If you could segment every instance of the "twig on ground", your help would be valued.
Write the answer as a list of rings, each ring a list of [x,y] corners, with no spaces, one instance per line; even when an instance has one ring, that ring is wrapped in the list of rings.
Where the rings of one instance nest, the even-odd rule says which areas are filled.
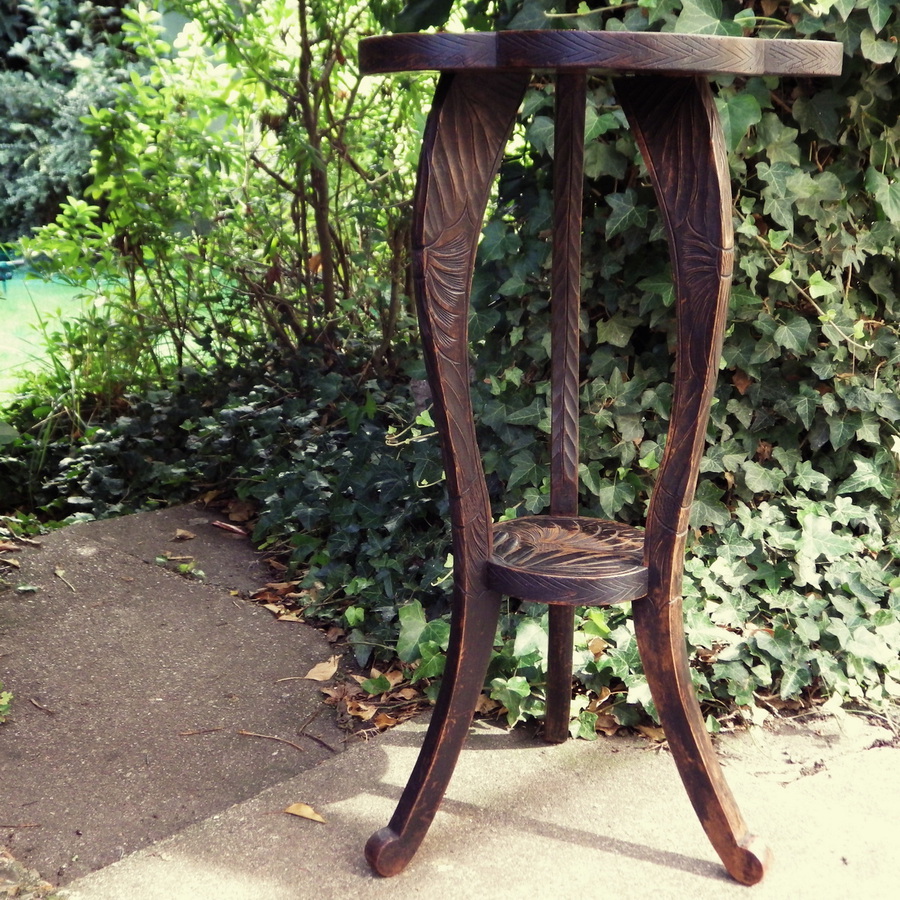
[[[289,740],[276,736],[255,733],[244,730],[238,730],[238,735],[260,738],[267,739],[287,744],[302,752],[304,751],[304,748]]]

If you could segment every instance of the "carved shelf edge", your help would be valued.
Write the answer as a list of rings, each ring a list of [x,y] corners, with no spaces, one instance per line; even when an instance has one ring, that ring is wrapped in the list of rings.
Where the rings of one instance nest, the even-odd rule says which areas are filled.
[[[432,70],[449,71],[467,69],[504,70],[527,69],[531,70],[632,72],[636,73],[834,76],[842,73],[843,46],[836,42],[637,32],[532,31],[509,31],[485,33],[396,34],[366,38],[360,44],[360,69],[365,74]]]
[[[487,564],[487,583],[490,588],[521,600],[548,603],[601,606],[634,600],[646,595],[648,574],[643,562],[644,542],[642,530],[624,524],[585,517],[529,516],[493,525],[493,552]]]

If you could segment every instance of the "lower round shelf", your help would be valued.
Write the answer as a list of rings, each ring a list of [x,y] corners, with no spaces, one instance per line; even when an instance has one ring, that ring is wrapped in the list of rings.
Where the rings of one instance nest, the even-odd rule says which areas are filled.
[[[531,516],[494,524],[493,529],[493,553],[487,565],[487,580],[489,587],[502,593],[525,601],[578,605],[608,605],[637,599],[647,594],[647,570],[643,563],[643,532],[635,527],[609,521],[582,517]]]

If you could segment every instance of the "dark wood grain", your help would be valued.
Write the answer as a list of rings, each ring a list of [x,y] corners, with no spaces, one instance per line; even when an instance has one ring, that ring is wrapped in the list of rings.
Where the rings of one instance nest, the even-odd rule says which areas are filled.
[[[579,411],[580,304],[583,176],[587,78],[584,72],[559,73],[556,80],[553,180],[553,233],[551,287],[551,461],[550,515],[573,516],[578,515]],[[549,612],[546,705],[543,735],[548,742],[562,743],[568,736],[572,689],[575,608],[554,605]]]
[[[423,140],[412,223],[414,283],[427,370],[434,399],[434,418],[440,434],[449,494],[454,554],[454,607],[446,666],[439,697],[418,759],[389,825],[372,836],[366,846],[366,857],[373,869],[384,876],[402,871],[422,841],[439,806],[469,728],[484,681],[500,610],[500,595],[486,585],[485,576],[492,540],[491,515],[475,437],[469,388],[468,333],[469,296],[476,249],[490,189],[529,76],[515,72],[487,80],[476,74],[454,74],[441,77]]]
[[[366,74],[421,70],[551,70],[557,72],[585,70],[625,73],[662,72],[676,74],[802,75],[823,76],[840,75],[844,50],[838,42],[779,40],[720,36],[643,32],[552,31],[543,31],[454,34],[399,34],[367,38],[360,43],[360,68]]]
[[[648,577],[644,559],[644,535],[640,530],[618,523],[593,518],[550,516],[523,517],[494,525],[494,551],[488,563],[488,584],[496,590],[519,599],[554,604],[587,605],[609,605],[644,597],[647,592]]]
[[[684,551],[724,332],[733,257],[730,190],[724,142],[707,76],[715,72],[822,75],[840,72],[842,49],[836,44],[663,34],[542,31],[462,35],[400,35],[364,40],[360,55],[365,72],[443,69],[424,137],[413,217],[413,270],[423,347],[447,479],[454,552],[454,600],[450,645],[440,694],[420,755],[389,825],[371,837],[365,854],[377,873],[393,875],[406,865],[426,833],[452,775],[490,659],[502,594],[551,605],[546,737],[556,742],[565,738],[571,687],[573,605],[603,605],[632,600],[637,642],[650,688],[677,767],[701,823],[729,873],[745,885],[757,882],[765,872],[766,850],[750,835],[724,779],[694,693],[686,651],[681,602]],[[674,397],[664,454],[650,503],[645,530],[578,515],[578,389],[581,196],[585,79],[589,69],[629,74],[612,83],[636,139],[663,216],[672,260],[676,299]],[[535,69],[553,69],[557,78],[552,279],[551,514],[493,524],[472,415],[467,324],[475,252],[493,177],[529,79]]]
[[[666,444],[647,518],[644,552],[648,570],[648,599],[634,605],[633,614],[639,651],[654,701],[673,756],[700,822],[731,876],[743,884],[754,884],[763,877],[768,853],[749,832],[723,776],[694,693],[685,645],[681,594],[684,548],[722,345],[732,273],[733,241],[730,188],[724,141],[709,83],[704,78],[678,79],[648,76],[615,81],[615,90],[635,135],[663,212],[675,278],[676,342],[675,390]]]

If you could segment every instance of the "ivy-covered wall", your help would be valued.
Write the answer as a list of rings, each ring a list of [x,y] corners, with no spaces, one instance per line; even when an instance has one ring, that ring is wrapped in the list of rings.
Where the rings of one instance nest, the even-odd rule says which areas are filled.
[[[687,559],[687,627],[698,685],[707,698],[749,707],[840,696],[876,706],[900,697],[900,531],[896,504],[900,490],[900,359],[897,257],[900,238],[900,84],[897,49],[900,15],[886,0],[822,0],[814,3],[641,0],[636,4],[583,4],[563,17],[545,0],[495,7],[503,26],[649,30],[842,41],[846,52],[843,76],[834,79],[718,78],[718,103],[732,160],[737,261],[729,326]],[[594,513],[641,523],[664,438],[669,402],[671,284],[660,217],[620,111],[606,81],[592,86],[588,116],[583,287],[583,506]],[[548,506],[547,442],[533,431],[546,432],[548,182],[552,159],[552,83],[536,82],[526,100],[518,151],[501,169],[499,206],[486,228],[475,292],[478,345],[475,385],[498,514],[541,511]],[[580,639],[579,678],[596,692],[624,681],[631,701],[647,702],[627,620],[617,612],[586,617]],[[533,682],[541,679],[540,653],[519,660]],[[410,4],[404,15],[427,14],[432,4]],[[470,23],[491,10],[466,6]],[[539,705],[539,686],[526,699]]]

